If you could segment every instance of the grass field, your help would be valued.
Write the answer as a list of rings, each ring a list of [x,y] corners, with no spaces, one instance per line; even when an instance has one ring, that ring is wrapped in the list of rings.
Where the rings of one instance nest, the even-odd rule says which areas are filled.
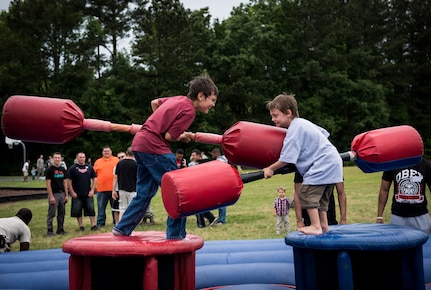
[[[278,186],[286,186],[289,199],[293,191],[293,174],[275,176],[270,179],[257,181],[245,184],[239,200],[234,205],[227,207],[227,224],[199,229],[196,225],[196,217],[192,216],[188,218],[187,233],[200,236],[205,240],[265,239],[270,238],[279,238],[284,235],[277,235],[275,229],[275,219],[272,206],[277,195],[276,191]],[[381,173],[364,174],[356,166],[344,167],[345,188],[347,195],[347,223],[374,223],[377,210],[377,201],[380,184]],[[47,202],[47,199],[20,201],[5,203],[0,203],[0,217],[14,216],[21,207],[29,207],[33,213],[33,218],[30,224],[32,235],[31,250],[39,249],[60,248],[63,242],[73,237],[92,234],[88,218],[84,218],[84,223],[86,227],[86,231],[82,233],[78,230],[76,219],[70,217],[70,204],[67,205],[65,223],[65,230],[69,233],[64,236],[46,237],[46,226]],[[156,225],[139,225],[135,231],[155,230],[160,231],[165,231],[166,214],[159,191],[153,200],[151,206],[155,215]],[[107,210],[107,225],[97,232],[110,232],[113,227],[109,204]],[[13,186],[22,186],[23,182],[0,181],[0,187]],[[294,210],[290,211],[291,230],[295,230],[296,224]],[[30,181],[26,185],[31,183],[31,187],[44,187],[44,181]],[[389,221],[390,205],[389,201],[384,214],[385,222]],[[11,247],[15,251],[20,247],[15,244]],[[214,215],[218,215],[217,210],[213,210]],[[338,208],[337,209],[337,217],[339,217]],[[56,226],[56,221],[54,221],[54,229]]]

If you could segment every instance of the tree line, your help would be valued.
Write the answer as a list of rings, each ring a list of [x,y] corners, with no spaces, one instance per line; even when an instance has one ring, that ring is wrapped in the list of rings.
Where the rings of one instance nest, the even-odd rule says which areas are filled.
[[[222,134],[237,121],[244,120],[273,125],[264,103],[282,92],[295,94],[298,101],[300,115],[327,129],[331,134],[330,139],[340,152],[348,150],[355,135],[372,129],[407,124],[416,128],[424,139],[425,156],[429,156],[431,123],[429,95],[431,91],[431,1],[373,0],[356,1],[350,0],[252,0],[233,9],[229,18],[222,21],[212,18],[207,8],[196,10],[186,9],[179,0],[12,0],[8,10],[0,13],[0,95],[2,107],[9,96],[17,94],[55,97],[71,99],[83,110],[85,117],[127,124],[144,122],[151,112],[150,101],[158,97],[186,94],[191,77],[204,73],[209,74],[219,87],[220,95],[215,109],[205,116],[199,113],[190,130]],[[58,145],[26,143],[28,159],[36,161],[38,155],[61,151],[71,162],[77,152],[82,150],[94,159],[100,156],[103,145],[110,145],[114,153],[127,148],[134,137],[126,133],[105,133],[84,131],[78,138],[66,144]],[[22,153],[17,149],[9,151],[4,143],[2,153],[2,160],[20,161]],[[182,147],[189,153],[195,147],[205,151],[212,147],[201,144],[173,144],[173,148]],[[118,45],[132,34],[133,39],[128,51]],[[7,175],[11,170],[9,161],[0,167],[0,175]],[[20,170],[22,164],[17,164],[15,169]]]

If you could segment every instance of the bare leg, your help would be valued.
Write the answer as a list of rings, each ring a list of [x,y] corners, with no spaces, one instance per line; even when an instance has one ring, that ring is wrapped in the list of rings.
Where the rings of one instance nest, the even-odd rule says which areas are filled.
[[[319,216],[319,212],[317,208],[308,208],[307,211],[310,218],[310,222],[311,222],[310,226],[302,227],[297,230],[305,234],[316,235],[322,234],[323,232],[321,225]]]
[[[94,227],[96,224],[95,220],[95,216],[89,216],[90,221],[91,225],[91,227]]]
[[[115,224],[117,224],[119,222],[119,218],[120,214],[118,211],[114,211],[113,214]]]
[[[304,221],[303,223],[302,210],[301,205],[298,192],[299,192],[301,185],[301,183],[295,183],[294,186],[294,207],[296,216],[297,228],[297,229],[305,226]]]
[[[327,212],[325,211],[319,211],[320,225],[321,223],[322,231],[324,232],[328,232],[329,230],[329,228],[327,216]]]
[[[83,227],[83,224],[82,217],[77,217],[77,220],[79,227]]]

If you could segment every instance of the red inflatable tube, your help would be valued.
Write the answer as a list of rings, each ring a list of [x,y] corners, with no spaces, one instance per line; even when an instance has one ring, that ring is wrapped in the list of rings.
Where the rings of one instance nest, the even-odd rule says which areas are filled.
[[[399,126],[378,129],[365,132],[356,136],[351,143],[352,150],[356,152],[357,156],[356,164],[363,172],[368,173],[382,171],[411,166],[419,163],[422,158],[424,151],[423,142],[419,133],[412,126],[403,125]]]
[[[218,161],[211,161],[199,165],[165,173],[162,178],[161,187],[162,199],[166,210],[171,218],[176,218],[183,217],[225,206],[235,203],[239,198],[243,187],[243,183],[239,174],[232,166],[226,163]],[[204,186],[205,190],[202,190]]]
[[[134,135],[141,127],[141,125],[129,125],[112,123],[108,121],[93,119],[84,119],[84,113],[72,100],[68,99],[50,98],[44,97],[15,95],[8,98],[3,107],[2,116],[2,129],[5,135],[11,138],[29,142],[34,142],[54,144],[62,144],[72,140],[79,136],[83,130],[102,131],[108,132],[113,131],[128,132]]]
[[[262,124],[244,121],[239,121],[227,130],[222,136],[213,134],[197,132],[195,141],[208,144],[221,144],[224,155],[231,163],[247,167],[261,169],[266,167],[278,160],[282,147],[284,138],[286,133],[286,129]]]
[[[389,170],[397,168],[412,166],[420,162],[424,152],[422,139],[418,132],[411,126],[404,125],[378,129],[365,132],[356,136],[352,142],[351,147],[352,151],[341,153],[343,161],[355,161],[356,165],[365,173]],[[222,135],[203,133],[197,132],[195,141],[210,144],[220,144],[225,155],[231,163],[247,167],[262,169],[277,161],[282,148],[286,132],[286,129],[267,125],[243,121],[240,121],[235,124]]]

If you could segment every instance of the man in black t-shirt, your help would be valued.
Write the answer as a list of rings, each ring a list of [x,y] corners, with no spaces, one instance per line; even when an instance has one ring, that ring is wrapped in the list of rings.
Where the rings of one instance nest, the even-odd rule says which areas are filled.
[[[53,227],[53,220],[57,212],[57,229],[56,233],[63,235],[67,233],[64,229],[65,206],[68,201],[68,186],[65,178],[66,174],[66,169],[60,165],[62,158],[62,154],[56,151],[53,155],[53,164],[47,169],[46,174],[46,184],[48,195],[48,203],[47,226],[47,236],[50,237],[54,236]]]
[[[427,160],[423,159],[420,163],[411,167],[388,171],[383,172],[378,201],[378,207],[376,223],[384,223],[383,215],[384,209],[388,199],[389,192],[392,182],[394,182],[394,194],[392,200],[390,223],[392,224],[410,226],[423,231],[428,234],[431,234],[431,219],[427,207],[426,186],[431,190],[431,162]]]
[[[85,229],[83,225],[82,214],[82,209],[84,212],[84,216],[89,216],[92,231],[98,230],[95,220],[94,202],[93,197],[95,193],[95,189],[97,178],[97,176],[92,166],[86,163],[85,164],[86,158],[85,153],[81,152],[76,155],[77,163],[71,166],[67,172],[66,176],[68,183],[68,187],[72,196],[72,203],[71,216],[77,218],[80,231],[84,231]]]
[[[131,148],[132,147],[128,147],[125,154],[125,158],[120,160],[117,164],[114,171],[112,198],[115,200],[119,200],[119,220],[121,218],[132,199],[136,194],[137,170],[137,164],[134,158],[133,152]],[[115,189],[118,183],[118,193]]]

